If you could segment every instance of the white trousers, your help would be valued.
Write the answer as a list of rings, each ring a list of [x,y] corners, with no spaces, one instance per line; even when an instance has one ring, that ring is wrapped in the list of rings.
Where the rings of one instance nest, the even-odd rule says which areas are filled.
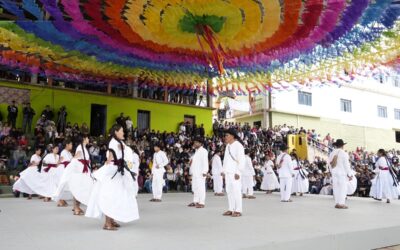
[[[152,188],[153,198],[156,199],[162,199],[162,192],[164,184],[164,180],[162,174],[161,176],[153,175],[152,182]]]
[[[213,175],[213,185],[214,193],[222,193],[223,191],[223,178],[220,173],[219,175]]]
[[[194,194],[193,202],[196,203],[202,204],[203,205],[205,204],[206,192],[205,181],[205,177],[201,176],[193,176],[192,179],[192,190]]]
[[[345,205],[346,198],[347,194],[347,191],[348,177],[344,175],[342,176],[334,176],[336,175],[332,176],[333,186],[333,193],[335,201],[336,204],[341,205]]]
[[[253,176],[241,176],[242,180],[242,192],[243,194],[252,196],[254,193],[253,185],[254,186]]]
[[[226,187],[226,191],[228,199],[229,207],[229,211],[236,212],[242,212],[242,204],[241,183],[241,179],[235,181],[234,174],[228,173],[225,176]]]
[[[281,201],[286,201],[290,200],[292,189],[292,185],[293,181],[291,180],[294,178],[290,177],[281,177],[280,180],[280,189]]]

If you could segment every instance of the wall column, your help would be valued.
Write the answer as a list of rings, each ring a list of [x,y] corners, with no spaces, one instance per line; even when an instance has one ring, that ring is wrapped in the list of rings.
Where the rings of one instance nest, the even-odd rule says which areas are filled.
[[[111,94],[112,92],[112,85],[109,81],[107,84],[107,94]]]
[[[31,83],[33,84],[37,84],[38,82],[38,74],[37,73],[35,74],[31,74]]]

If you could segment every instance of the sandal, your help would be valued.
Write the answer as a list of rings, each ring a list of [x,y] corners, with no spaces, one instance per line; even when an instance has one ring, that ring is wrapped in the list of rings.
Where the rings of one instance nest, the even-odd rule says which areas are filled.
[[[119,230],[115,227],[113,226],[103,226],[103,230],[115,231]]]
[[[81,210],[75,211],[74,209],[73,215],[75,215],[79,216],[84,215],[84,212]]]
[[[202,204],[196,204],[196,206],[194,207],[199,208],[203,208],[206,206]]]
[[[227,211],[223,213],[223,216],[230,216],[234,213],[231,211]]]
[[[191,203],[187,206],[190,207],[196,207],[197,204],[195,203]]]
[[[239,212],[234,212],[232,215],[232,217],[240,217],[243,215]]]
[[[120,226],[121,225],[115,222],[113,222],[112,225],[114,227],[119,228]]]
[[[256,197],[254,196],[247,196],[248,199],[256,199]]]

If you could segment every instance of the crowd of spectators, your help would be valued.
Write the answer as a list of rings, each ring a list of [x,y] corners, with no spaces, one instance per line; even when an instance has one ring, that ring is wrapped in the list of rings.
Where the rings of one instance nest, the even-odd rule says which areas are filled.
[[[224,152],[223,133],[224,129],[233,128],[237,130],[242,143],[250,150],[256,174],[256,182],[255,189],[259,190],[263,178],[261,168],[267,155],[273,160],[279,153],[279,146],[287,141],[287,136],[291,134],[302,134],[306,135],[311,146],[317,148],[327,156],[334,140],[329,134],[322,138],[315,130],[284,125],[271,128],[262,128],[248,124],[232,123],[225,122],[221,123],[215,120],[213,126],[213,136],[207,137],[203,124],[198,126],[187,121],[179,124],[176,132],[157,131],[145,129],[141,130],[134,127],[131,119],[122,113],[116,118],[116,122],[123,126],[126,137],[125,143],[129,146],[137,148],[140,154],[140,162],[138,181],[141,192],[151,192],[151,169],[153,150],[153,145],[161,144],[170,161],[166,168],[165,178],[166,182],[165,191],[191,191],[191,178],[189,171],[190,157],[193,152],[192,145],[193,138],[197,136],[204,137],[205,147],[210,151],[210,159],[216,151]],[[88,126],[84,123],[80,125],[76,123],[72,124],[67,121],[67,109],[63,106],[55,116],[50,106],[46,106],[35,126],[33,133],[29,134],[29,128],[18,129],[10,126],[8,122],[0,123],[0,168],[7,166],[8,170],[17,173],[22,170],[36,147],[41,147],[45,149],[48,144],[59,145],[61,148],[65,138],[71,138],[76,141],[81,134],[90,134]],[[354,151],[349,151],[351,161],[358,180],[357,196],[368,196],[372,178],[374,177],[373,166],[376,159],[376,154],[367,151],[362,148],[358,148]],[[324,157],[316,157],[313,161],[303,160],[300,162],[307,171],[310,184],[309,193],[314,194],[332,194],[332,179]],[[96,137],[90,137],[88,148],[94,167],[101,167],[106,159],[107,139],[104,135]],[[389,155],[390,159],[394,159],[400,155],[400,151],[390,150]],[[208,188],[212,188],[212,179],[210,174],[207,179]],[[25,106],[30,108],[29,103]]]

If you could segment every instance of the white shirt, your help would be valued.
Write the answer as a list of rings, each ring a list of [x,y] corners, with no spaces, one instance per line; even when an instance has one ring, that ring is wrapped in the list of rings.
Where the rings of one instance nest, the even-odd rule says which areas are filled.
[[[342,149],[337,149],[333,151],[331,157],[328,157],[333,159],[334,156],[337,155],[337,161],[336,165],[332,170],[332,175],[341,176],[351,176],[353,175],[350,167],[349,155]],[[330,161],[332,160],[330,159],[329,159]]]
[[[30,162],[30,166],[38,166],[39,162],[40,164],[41,158],[41,157],[35,154],[34,153],[31,157]]]
[[[57,164],[59,160],[59,156],[57,153],[56,155],[52,153],[48,154],[44,157],[43,162],[43,163],[48,164]]]
[[[155,152],[153,156],[153,160],[152,173],[154,175],[163,175],[165,172],[165,167],[168,163],[169,162],[167,157],[164,151],[160,150],[159,152]],[[157,168],[158,167],[160,168]]]
[[[83,151],[85,152],[85,156],[86,160],[89,160],[89,155],[88,151],[84,145],[82,149],[81,145],[83,144],[80,144],[76,149],[75,155],[79,154],[77,153],[80,152],[80,155],[78,156],[77,157],[78,160],[83,160],[84,158]]]
[[[68,152],[70,151],[64,149],[61,153],[60,157],[61,157],[60,161],[63,162],[69,162],[71,161],[73,157],[71,153],[72,152]]]
[[[247,155],[245,155],[245,168],[243,172],[242,173],[243,176],[255,176],[255,170],[253,166],[253,164],[251,158]]]
[[[290,156],[286,153],[284,153],[282,152],[277,158],[276,163],[278,167],[278,173],[280,178],[288,178],[293,176],[294,175],[294,171],[292,167],[292,161]]]
[[[197,149],[196,150],[196,151],[192,158],[190,169],[190,174],[195,177],[201,177],[208,172],[209,168],[208,159],[208,151],[202,147],[201,147]]]
[[[212,159],[212,175],[215,176],[220,176],[223,170],[222,163],[222,161],[219,155],[217,154],[215,154]]]
[[[265,176],[265,174],[272,174],[274,173],[273,168],[274,165],[272,161],[271,160],[267,160],[269,161],[265,162],[263,167],[262,170]]]
[[[244,149],[243,145],[239,142],[235,141],[231,144],[227,144],[225,150],[225,155],[223,163],[223,173],[228,174],[236,174],[241,175],[241,173],[245,168],[245,158]]]
[[[379,173],[381,171],[388,171],[386,170],[380,170],[380,168],[388,168],[389,166],[388,162],[385,157],[379,157],[375,164],[375,168],[376,167],[374,171],[375,173]]]
[[[122,141],[122,148],[121,145],[115,138],[112,138],[109,143],[108,148],[114,150],[116,155],[117,159],[112,159],[114,160],[118,160],[122,158],[122,152],[127,146]],[[108,152],[108,156],[112,155],[112,154],[109,150]]]

